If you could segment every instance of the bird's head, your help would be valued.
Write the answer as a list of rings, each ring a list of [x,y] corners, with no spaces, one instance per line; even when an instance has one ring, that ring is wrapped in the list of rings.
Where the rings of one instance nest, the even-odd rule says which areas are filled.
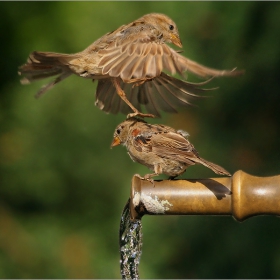
[[[138,20],[140,20],[144,21],[144,22],[153,26],[161,32],[164,40],[168,43],[172,43],[177,46],[181,48],[182,47],[182,43],[180,38],[179,35],[178,29],[174,21],[167,16],[163,14],[153,13],[145,15],[143,17]]]
[[[111,142],[111,148],[115,146],[117,146],[121,144],[126,145],[126,141],[128,140],[130,133],[132,127],[139,122],[145,122],[145,121],[135,118],[129,118],[117,126],[117,127],[114,132],[112,144]]]

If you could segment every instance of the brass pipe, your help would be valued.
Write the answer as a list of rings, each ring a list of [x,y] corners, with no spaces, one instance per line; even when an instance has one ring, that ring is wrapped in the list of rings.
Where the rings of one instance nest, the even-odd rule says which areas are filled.
[[[236,220],[241,221],[252,216],[261,215],[280,215],[280,175],[269,177],[256,177],[239,170],[231,177],[227,177],[203,179],[175,180],[160,180],[153,183],[135,176],[133,177],[132,182],[130,201],[131,220],[141,219],[144,214],[157,215],[232,215]]]

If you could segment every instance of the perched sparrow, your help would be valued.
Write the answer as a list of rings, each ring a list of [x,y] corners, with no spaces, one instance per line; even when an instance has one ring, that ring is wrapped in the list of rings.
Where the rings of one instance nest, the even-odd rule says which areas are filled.
[[[35,51],[30,54],[27,63],[19,67],[19,74],[25,77],[20,81],[24,84],[53,76],[59,75],[56,79],[40,89],[36,95],[38,97],[55,85],[72,74],[98,81],[95,104],[104,111],[115,114],[121,112],[125,114],[133,111],[129,116],[151,117],[160,116],[160,111],[175,112],[178,106],[189,104],[189,98],[204,90],[200,87],[207,82],[192,83],[177,79],[163,72],[165,70],[173,74],[178,73],[183,77],[183,72],[188,71],[201,77],[234,76],[244,73],[234,69],[230,71],[212,69],[201,65],[184,57],[165,43],[172,43],[180,48],[182,45],[176,25],[170,18],[162,14],[153,13],[145,15],[131,23],[124,25],[113,31],[106,34],[84,50],[74,54],[65,54],[49,52],[41,52]],[[145,106],[148,114],[141,114],[141,105]]]
[[[156,125],[149,124],[142,120],[135,118],[129,118],[117,127],[114,133],[114,138],[111,147],[123,144],[127,149],[132,160],[142,164],[154,171],[154,173],[145,175],[144,178],[148,180],[152,177],[163,173],[171,177],[175,177],[185,172],[186,168],[195,164],[201,164],[209,168],[217,174],[231,176],[231,174],[221,167],[202,158],[199,155],[192,144],[187,139],[188,133],[181,130],[176,130],[170,127],[163,125]]]

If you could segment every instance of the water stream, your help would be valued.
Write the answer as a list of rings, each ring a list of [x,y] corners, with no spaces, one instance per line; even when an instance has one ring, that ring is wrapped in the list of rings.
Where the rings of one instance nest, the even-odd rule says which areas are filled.
[[[142,225],[141,220],[131,221],[130,218],[130,207],[129,209],[130,198],[124,208],[121,218],[119,235],[120,255],[120,267],[122,279],[139,279],[139,275],[138,268],[142,251]]]

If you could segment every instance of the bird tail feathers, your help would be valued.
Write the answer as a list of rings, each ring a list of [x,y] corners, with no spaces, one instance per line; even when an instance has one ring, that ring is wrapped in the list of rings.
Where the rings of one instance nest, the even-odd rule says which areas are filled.
[[[222,167],[218,165],[208,161],[202,158],[200,158],[201,162],[200,163],[209,168],[214,172],[217,174],[222,175],[231,176],[231,174]]]
[[[44,86],[37,92],[36,97],[40,96],[59,82],[63,80],[72,74],[72,72],[69,68],[68,64],[69,60],[73,59],[73,55],[62,54],[58,53],[46,52],[39,52],[35,51],[30,54],[28,58],[27,63],[19,67],[19,75],[22,75],[21,84],[28,84],[32,82],[51,77],[59,75],[56,79],[52,81],[48,84]]]

